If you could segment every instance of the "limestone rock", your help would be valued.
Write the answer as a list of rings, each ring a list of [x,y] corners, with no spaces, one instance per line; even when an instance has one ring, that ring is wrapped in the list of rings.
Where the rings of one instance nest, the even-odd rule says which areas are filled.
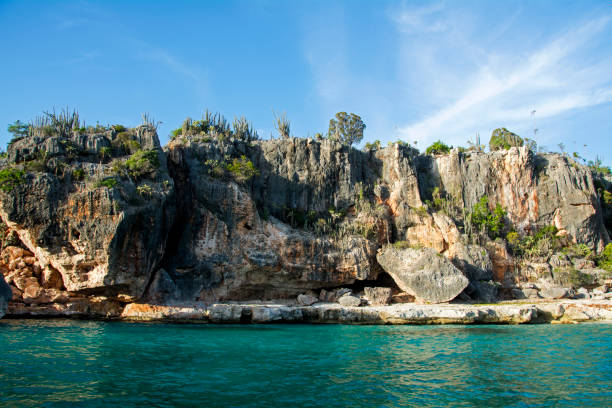
[[[409,248],[403,249],[396,249],[391,246],[387,246],[377,254],[377,260],[382,267],[395,281],[401,289],[427,302],[434,303],[446,302],[452,300],[465,289],[469,282],[467,278],[447,259],[430,248],[418,249]]]
[[[371,305],[388,305],[391,301],[392,296],[392,292],[391,288],[381,287],[365,287],[364,289],[365,297]]]
[[[482,280],[487,281],[493,279],[493,265],[486,249],[477,245],[467,245],[457,242],[451,246],[445,254],[453,263],[461,271],[472,281],[477,281]]]
[[[308,306],[318,302],[319,300],[318,298],[307,294],[302,294],[298,295],[297,300],[298,304]]]
[[[568,297],[568,290],[567,288],[557,287],[551,287],[549,288],[544,288],[540,290],[539,295],[544,298],[553,299],[560,299]]]
[[[360,306],[362,302],[360,298],[351,294],[347,293],[342,296],[338,299],[338,303],[339,303],[344,306],[351,307],[355,307]]]
[[[8,304],[12,297],[11,287],[6,283],[2,274],[0,272],[0,318],[3,317],[6,312]]]

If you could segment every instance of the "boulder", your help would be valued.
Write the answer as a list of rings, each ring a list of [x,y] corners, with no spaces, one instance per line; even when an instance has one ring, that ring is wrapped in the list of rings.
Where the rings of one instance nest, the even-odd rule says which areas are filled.
[[[559,287],[552,287],[548,288],[544,288],[540,290],[539,294],[542,298],[553,299],[560,299],[568,297],[568,293],[569,293],[567,288]]]
[[[411,248],[399,249],[388,246],[378,252],[377,259],[382,267],[394,280],[401,289],[417,298],[430,303],[437,303],[450,301],[459,295],[467,286],[469,281],[449,260],[430,248],[416,249]]]
[[[10,286],[6,283],[2,274],[0,274],[0,318],[3,317],[6,311],[8,304],[12,297],[12,292]]]
[[[307,294],[299,294],[297,298],[297,302],[299,305],[308,306],[318,302],[319,300],[318,298]]]
[[[355,307],[360,306],[362,302],[360,298],[356,296],[349,293],[342,295],[338,300],[338,304],[339,303],[344,306],[351,307]]]
[[[486,249],[477,245],[468,245],[458,242],[451,246],[445,254],[459,270],[460,270],[472,281],[487,281],[493,279],[493,265]]]
[[[392,296],[392,292],[391,288],[383,287],[365,287],[364,289],[365,297],[371,305],[387,305],[390,303]]]
[[[525,288],[521,289],[519,288],[515,288],[510,291],[515,299],[535,299],[539,298],[537,289],[529,288]]]

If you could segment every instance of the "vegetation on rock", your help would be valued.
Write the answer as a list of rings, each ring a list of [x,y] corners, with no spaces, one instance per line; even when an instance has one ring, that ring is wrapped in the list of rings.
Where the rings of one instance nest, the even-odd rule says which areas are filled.
[[[329,121],[328,137],[332,140],[334,140],[348,146],[359,143],[363,138],[363,133],[366,126],[361,117],[353,113],[348,114],[345,112],[339,112]]]
[[[503,150],[507,150],[513,147],[519,147],[524,145],[524,141],[521,137],[510,131],[505,128],[498,128],[493,131],[489,143],[489,147],[490,151]]]
[[[8,167],[0,170],[0,188],[3,192],[7,193],[12,191],[16,187],[24,182],[25,171],[17,169],[13,167]]]
[[[474,206],[469,216],[471,224],[478,230],[487,233],[490,238],[494,239],[502,235],[505,223],[506,212],[498,202],[492,211],[489,209],[489,199],[487,196],[483,196]]]
[[[445,154],[449,153],[453,146],[449,146],[438,140],[428,147],[426,149],[426,154],[431,155],[436,155]]]

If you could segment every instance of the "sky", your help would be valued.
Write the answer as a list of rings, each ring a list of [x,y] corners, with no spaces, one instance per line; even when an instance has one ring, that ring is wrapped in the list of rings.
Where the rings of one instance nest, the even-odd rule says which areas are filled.
[[[307,137],[327,130],[329,121],[339,110],[359,114],[366,125],[363,142],[404,140],[422,150],[437,139],[454,146],[465,146],[479,134],[482,144],[487,142],[494,128],[504,127],[524,137],[534,138],[543,149],[557,152],[561,142],[567,151],[612,165],[612,2],[606,1],[388,1],[127,1],[0,1],[0,38],[3,60],[0,64],[0,145],[4,147],[11,137],[5,127],[17,119],[28,122],[44,111],[76,108],[86,123],[138,125],[144,112],[161,122],[158,131],[164,145],[171,130],[179,126],[186,117],[199,118],[205,109],[221,112],[229,119],[244,115],[264,139],[275,133],[273,116],[286,112],[294,136]]]

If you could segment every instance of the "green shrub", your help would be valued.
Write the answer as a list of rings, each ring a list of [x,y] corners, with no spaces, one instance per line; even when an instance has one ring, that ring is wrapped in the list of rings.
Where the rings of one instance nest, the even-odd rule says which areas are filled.
[[[124,132],[128,130],[125,126],[118,124],[114,125],[112,127],[115,131],[119,133]]]
[[[178,128],[171,131],[170,135],[170,139],[173,140],[174,140],[177,138],[182,135],[183,130],[182,128]]]
[[[492,212],[489,208],[489,200],[487,196],[483,196],[474,206],[470,215],[470,220],[473,226],[482,231],[486,231],[490,238],[494,239],[502,235],[505,224],[506,211],[501,206],[498,202]]]
[[[602,252],[597,258],[597,264],[599,267],[608,271],[612,271],[612,243],[608,243]]]
[[[563,249],[563,253],[567,254],[570,258],[588,258],[592,255],[592,251],[587,245],[583,244],[574,244]]]
[[[159,165],[159,158],[157,150],[138,150],[125,161],[125,166],[129,174],[136,179],[150,175],[158,169]]]
[[[103,180],[97,181],[99,182],[95,185],[98,187],[105,187],[111,189],[117,186],[118,185],[118,181],[116,178],[112,177],[111,178],[107,178]]]
[[[378,150],[381,148],[381,144],[380,140],[376,140],[372,143],[366,142],[365,145],[365,150]]]
[[[128,131],[124,131],[117,134],[116,138],[111,142],[115,148],[123,153],[134,153],[140,149],[141,147],[139,142],[133,139],[132,133]]]
[[[108,147],[105,146],[101,147],[98,153],[100,157],[101,161],[103,161],[106,159],[111,157],[111,149]]]
[[[435,142],[431,145],[432,146],[427,147],[426,152],[427,155],[434,155],[445,154],[449,153],[452,148],[452,146],[448,146],[439,140]]]
[[[253,177],[259,175],[260,173],[255,167],[252,162],[243,155],[238,159],[234,158],[231,163],[226,166],[226,168],[232,176],[237,182],[245,182],[249,180]]]
[[[85,177],[85,173],[84,169],[80,168],[76,168],[72,173],[73,178],[78,181],[80,181],[84,179]]]
[[[527,258],[542,257],[550,256],[554,252],[561,249],[561,243],[556,235],[558,231],[555,226],[546,226],[530,234],[520,237],[519,234],[513,231],[506,235],[506,239],[513,254],[518,256],[522,256]]]
[[[144,184],[137,187],[137,191],[141,196],[150,197],[153,193],[153,189],[150,185],[146,184]]]
[[[24,182],[25,171],[10,167],[0,170],[0,188],[3,192],[8,193],[12,191],[16,187]]]
[[[489,144],[490,151],[502,150],[507,150],[512,147],[519,147],[524,145],[524,140],[519,136],[514,133],[509,131],[505,128],[498,128],[493,131],[491,137]]]

